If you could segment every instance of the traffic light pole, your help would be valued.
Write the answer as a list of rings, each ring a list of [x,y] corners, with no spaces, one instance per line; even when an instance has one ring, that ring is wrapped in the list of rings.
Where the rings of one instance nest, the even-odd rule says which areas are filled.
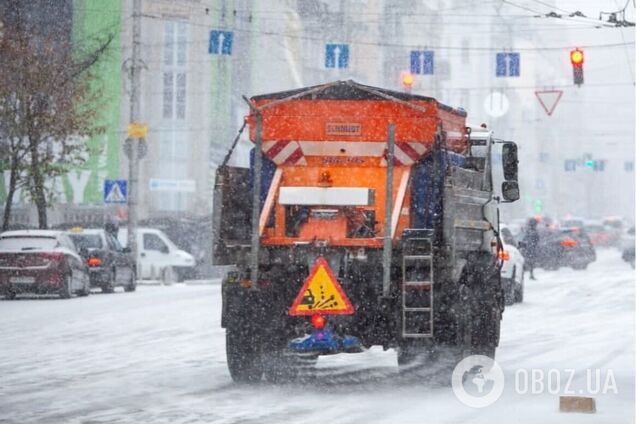
[[[133,0],[133,10],[132,15],[133,19],[132,38],[132,53],[130,73],[131,85],[129,122],[133,123],[139,122],[140,116],[140,79],[141,65],[140,61],[141,15],[141,0]],[[138,166],[138,156],[139,138],[131,138],[131,145],[128,171],[129,175],[128,200],[128,222],[127,226],[128,234],[128,247],[130,248],[132,256],[136,261],[138,248],[136,237],[137,224],[138,182],[139,169]]]

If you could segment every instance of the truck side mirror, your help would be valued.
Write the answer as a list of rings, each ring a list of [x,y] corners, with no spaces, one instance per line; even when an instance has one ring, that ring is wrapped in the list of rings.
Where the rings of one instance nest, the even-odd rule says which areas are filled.
[[[520,197],[520,193],[519,186],[517,181],[504,181],[502,184],[502,196],[505,201],[512,202],[517,201]]]
[[[504,181],[518,181],[518,166],[517,147],[515,143],[509,142],[505,142],[502,147],[502,161],[504,177]],[[518,186],[517,189],[518,192]]]

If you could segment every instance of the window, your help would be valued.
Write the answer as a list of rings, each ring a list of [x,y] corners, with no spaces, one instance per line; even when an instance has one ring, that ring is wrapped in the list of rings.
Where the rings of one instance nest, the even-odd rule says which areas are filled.
[[[155,234],[143,234],[143,246],[145,250],[150,250],[162,252],[169,252],[169,248],[163,241],[160,237]]]
[[[169,21],[164,24],[163,91],[163,118],[171,120],[175,119],[180,120],[184,120],[186,116],[186,72],[188,37],[187,22]]]

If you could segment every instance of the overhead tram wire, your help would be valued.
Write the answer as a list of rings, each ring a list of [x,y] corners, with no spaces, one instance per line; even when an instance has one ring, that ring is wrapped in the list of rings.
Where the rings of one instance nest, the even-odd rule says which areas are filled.
[[[254,30],[219,26],[214,29],[271,36],[280,36],[310,41],[326,42],[330,40],[324,38],[293,34],[289,34],[273,31]],[[349,44],[370,46],[375,47],[415,48],[421,47],[423,43],[413,44],[385,43],[358,41],[350,41]],[[502,47],[476,47],[448,46],[439,46],[429,45],[428,47],[432,49],[442,50],[481,51],[501,51]],[[515,47],[515,51],[537,51],[558,50],[571,49],[570,45],[564,46],[534,47]],[[613,43],[593,45],[581,45],[580,48],[592,49],[597,48],[605,48],[635,44],[632,42],[627,42],[625,43]],[[165,21],[170,19],[161,16],[142,14],[143,17]],[[210,24],[201,24],[189,23],[193,25],[210,28]],[[505,47],[509,49],[512,47]]]

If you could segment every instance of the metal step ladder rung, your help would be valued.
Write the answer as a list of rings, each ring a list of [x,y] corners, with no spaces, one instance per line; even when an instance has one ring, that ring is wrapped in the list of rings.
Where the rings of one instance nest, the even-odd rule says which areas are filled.
[[[433,283],[429,281],[406,281],[402,284],[409,286],[416,287],[420,286],[423,287],[431,287]]]
[[[402,334],[402,338],[422,338],[433,337],[434,289],[433,263],[432,248],[432,238],[409,239],[409,248],[402,257]]]

